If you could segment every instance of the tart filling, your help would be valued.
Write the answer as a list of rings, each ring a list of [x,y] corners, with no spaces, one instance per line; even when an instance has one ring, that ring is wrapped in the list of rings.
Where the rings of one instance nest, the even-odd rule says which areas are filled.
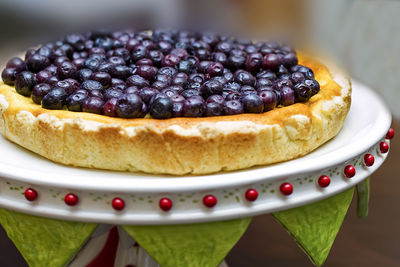
[[[136,32],[128,30],[113,32],[102,31],[68,35],[60,41],[46,44],[36,50],[28,50],[24,60],[17,58],[10,59],[2,73],[3,82],[14,87],[22,96],[31,97],[33,102],[47,109],[58,110],[65,109],[76,112],[86,112],[124,118],[141,118],[146,116],[158,119],[167,119],[173,117],[205,117],[267,112],[279,106],[288,106],[295,103],[306,102],[321,89],[311,69],[298,63],[296,51],[290,46],[273,42],[257,42],[209,33],[202,33],[187,31],[167,31],[161,30]]]

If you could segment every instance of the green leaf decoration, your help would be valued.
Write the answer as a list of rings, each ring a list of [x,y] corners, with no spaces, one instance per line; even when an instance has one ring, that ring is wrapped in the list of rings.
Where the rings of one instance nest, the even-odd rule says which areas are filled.
[[[4,209],[0,209],[0,222],[10,238],[27,262],[30,267],[41,267],[45,266],[58,267],[66,266],[75,256],[78,251],[86,242],[97,226],[97,224],[82,223],[78,222],[63,221],[28,215]]]
[[[361,182],[356,186],[357,192],[357,214],[359,218],[366,218],[368,215],[369,198],[370,194],[370,182],[369,177]]]
[[[283,211],[277,212],[272,214],[275,219],[283,226],[310,258],[313,263],[317,266],[321,266],[325,261],[333,244],[335,238],[341,226],[354,194],[354,187],[346,191],[329,198],[307,205]]]
[[[234,220],[208,223],[177,225],[143,226],[122,226],[146,251],[152,257],[163,267],[214,267],[218,266],[244,233],[246,230],[252,218],[245,218]]]

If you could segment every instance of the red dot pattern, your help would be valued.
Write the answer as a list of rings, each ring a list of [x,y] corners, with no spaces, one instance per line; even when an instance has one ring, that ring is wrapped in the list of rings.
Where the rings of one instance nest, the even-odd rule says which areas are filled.
[[[31,188],[29,188],[25,190],[24,194],[25,198],[29,201],[34,201],[38,198],[38,194],[37,191]]]
[[[369,154],[366,154],[364,157],[364,162],[367,167],[371,167],[374,163],[375,160],[373,155]]]
[[[280,186],[280,190],[283,195],[287,196],[292,194],[293,192],[293,188],[292,184],[288,183],[284,183]]]
[[[250,189],[246,191],[245,196],[246,200],[253,202],[254,201],[258,198],[258,194],[259,195],[257,190],[253,189]]]
[[[319,186],[323,188],[324,188],[330,185],[331,181],[330,177],[327,176],[327,175],[323,175],[319,177],[318,182]]]
[[[74,195],[76,194],[70,193],[66,195],[65,194],[64,201],[65,203],[70,206],[74,206],[78,204],[79,200],[78,196]]]
[[[395,133],[393,128],[390,128],[387,133],[386,135],[386,139],[390,139],[389,140],[393,138]]]
[[[217,203],[218,202],[217,198],[213,195],[206,195],[203,199],[203,203],[206,207],[210,208],[214,207]]]
[[[173,204],[173,202],[168,198],[161,198],[159,201],[159,205],[160,209],[164,211],[168,211],[172,208]]]
[[[387,142],[381,142],[380,145],[380,152],[383,153],[383,154],[388,152],[389,148],[389,146]]]
[[[355,167],[352,165],[347,165],[344,170],[344,173],[347,178],[351,178],[355,176],[356,172]]]
[[[112,203],[112,207],[116,210],[119,211],[124,209],[125,207],[125,201],[122,199],[117,197],[113,199],[111,205]]]

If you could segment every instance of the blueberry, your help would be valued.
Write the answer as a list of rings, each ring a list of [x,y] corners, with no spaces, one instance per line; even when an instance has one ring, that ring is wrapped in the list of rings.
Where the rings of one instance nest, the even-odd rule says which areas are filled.
[[[296,97],[296,101],[299,102],[304,102],[308,101],[311,96],[312,96],[313,92],[311,88],[305,84],[301,83],[294,85],[294,89]]]
[[[42,100],[45,95],[51,91],[52,87],[48,84],[44,83],[42,83],[35,85],[33,88],[31,96],[34,103],[38,104],[40,105]]]
[[[242,103],[238,100],[229,100],[231,101],[226,101],[224,105],[224,114],[227,115],[234,115],[244,113],[244,108]]]
[[[201,73],[194,73],[189,76],[189,81],[192,82],[196,82],[202,84],[205,80],[205,75]]]
[[[183,116],[186,117],[201,117],[205,113],[206,107],[205,103],[203,99],[195,96],[191,96],[184,101],[183,106]]]
[[[47,46],[43,46],[41,47],[37,50],[37,54],[41,55],[42,56],[47,57],[50,61],[54,60],[55,56],[54,54],[54,50],[51,48]]]
[[[247,94],[252,93],[256,94],[257,92],[254,87],[247,85],[245,85],[240,88],[240,93],[243,95]]]
[[[165,67],[173,67],[180,62],[181,59],[177,56],[175,55],[169,54],[165,56],[162,61],[162,66]]]
[[[103,95],[103,96],[106,101],[112,98],[118,98],[123,94],[122,90],[117,89],[112,87],[112,88],[107,89]]]
[[[222,105],[222,103],[223,105],[225,101],[224,98],[220,95],[212,95],[208,97],[206,101],[207,105],[209,103],[214,103],[214,102]]]
[[[67,96],[66,91],[65,93],[64,89],[57,87],[56,87],[53,89],[44,96],[42,100],[42,107],[48,109],[62,109],[64,105],[65,100]]]
[[[2,79],[5,84],[10,85],[14,85],[16,78],[16,76],[17,72],[15,68],[5,68],[2,72]]]
[[[187,83],[189,78],[187,74],[182,72],[180,72],[175,75],[171,81],[171,84],[174,85],[185,86]]]
[[[280,91],[280,104],[282,104],[284,106],[288,106],[294,104],[295,100],[295,94],[292,88],[291,88],[287,86],[283,86]]]
[[[131,59],[130,52],[125,48],[117,48],[114,53],[114,57],[115,56],[122,58],[125,62],[129,62]]]
[[[168,96],[169,98],[173,96],[178,95],[178,92],[172,89],[166,88],[160,91],[160,92]]]
[[[45,70],[50,72],[53,76],[57,74],[57,66],[55,65],[52,65],[48,66]]]
[[[203,84],[200,90],[201,94],[204,98],[206,98],[211,95],[216,94],[222,94],[222,84],[219,82],[215,80],[209,80]]]
[[[98,90],[92,90],[88,91],[88,96],[91,97],[97,97],[101,99],[103,99],[103,96],[102,91]]]
[[[148,52],[146,47],[142,45],[136,45],[132,50],[131,55],[133,62],[135,62],[141,59],[146,57]]]
[[[154,81],[156,82],[152,83],[151,87],[157,89],[157,90],[161,90],[169,86],[169,83],[162,81]]]
[[[223,91],[239,91],[241,87],[241,85],[239,83],[235,82],[228,82],[230,83],[226,83],[223,88]]]
[[[231,43],[227,42],[221,42],[219,43],[218,43],[216,47],[216,51],[224,52],[225,53],[229,53],[232,49],[233,48]]]
[[[304,74],[304,76],[308,79],[312,79],[314,78],[314,74],[312,70],[309,68],[304,66],[300,66],[298,70],[296,70]]]
[[[117,115],[116,110],[116,106],[118,99],[116,98],[110,98],[108,101],[107,100],[103,106],[103,114],[107,116],[114,117],[118,116]]]
[[[295,53],[291,52],[293,53],[289,53],[283,56],[281,60],[282,64],[286,66],[286,67],[290,67],[294,65],[297,65],[298,61],[298,59]]]
[[[258,73],[257,72],[256,78],[258,79],[263,78],[268,79],[272,81],[276,79],[277,77],[275,73],[270,70],[264,70],[262,71]]]
[[[245,67],[247,71],[252,72],[256,72],[260,67],[263,60],[263,57],[261,53],[252,53],[248,55],[245,63]]]
[[[35,74],[29,71],[22,71],[16,75],[15,84],[16,91],[20,94],[24,96],[30,96],[33,88],[37,83],[36,79]]]
[[[75,77],[77,73],[77,67],[70,62],[66,61],[59,65],[57,70],[57,74],[59,78],[60,79],[75,78]]]
[[[172,117],[173,102],[168,98],[158,98],[153,101],[153,102],[150,107],[150,114],[153,118],[160,119],[167,119],[171,117]]]
[[[233,69],[237,69],[241,68],[245,64],[246,58],[247,57],[242,56],[238,56],[232,55],[228,57],[228,66]]]
[[[83,82],[82,81],[81,88],[87,90],[87,91],[94,90],[98,90],[102,91],[104,89],[101,83],[97,81],[93,80],[87,80]]]
[[[99,81],[97,82],[101,83],[104,88],[108,88],[110,87],[112,78],[111,75],[105,72],[95,72],[94,74],[93,72],[90,78],[92,80]]]
[[[174,78],[173,77],[178,71],[172,67],[163,67],[158,70],[158,74],[166,75],[170,77],[170,78]]]
[[[131,73],[132,71],[130,67],[122,65],[117,65],[119,66],[115,66],[111,69],[111,73],[110,73],[112,77],[122,79],[126,79],[133,73]]]
[[[242,85],[247,85],[254,86],[256,81],[256,78],[250,73],[244,70],[239,70],[234,73],[234,77],[235,81]]]
[[[318,82],[316,80],[312,79],[306,79],[308,80],[304,80],[304,84],[311,88],[312,92],[313,95],[317,94],[320,90],[320,86]]]
[[[133,85],[139,87],[139,88],[148,87],[150,85],[148,80],[138,75],[132,75],[126,80],[126,84],[128,87]]]
[[[290,77],[291,81],[295,84],[303,82],[305,79],[305,77],[303,73],[299,72],[293,72]]]
[[[63,81],[57,81],[54,85],[54,87],[58,87],[63,89],[66,93],[68,95],[72,93],[79,88],[75,85],[77,84],[73,84],[65,80],[61,80]]]
[[[90,97],[86,99],[85,99],[82,104],[82,111],[85,112],[99,114],[101,114],[103,110],[104,101],[101,98],[97,97]]]
[[[17,57],[14,57],[7,62],[6,67],[7,68],[12,68],[19,72],[26,70],[27,67],[25,62],[21,59]]]
[[[126,65],[126,63],[124,59],[121,57],[113,56],[109,58],[108,61],[110,63],[115,66],[124,65]]]
[[[281,60],[279,56],[275,54],[268,54],[264,56],[262,63],[262,68],[265,69],[274,69],[278,68],[281,63]]]
[[[165,89],[170,89],[175,91],[179,94],[181,94],[184,90],[182,86],[176,85],[173,85],[169,86]]]
[[[158,69],[156,67],[148,65],[141,65],[139,66],[138,66],[136,74],[137,74],[146,79],[147,80],[152,81],[157,73]]]
[[[259,113],[263,112],[264,108],[264,104],[262,99],[256,94],[246,94],[241,100],[241,101],[243,104],[245,112],[252,113]]]
[[[143,58],[143,59],[138,60],[136,63],[137,66],[144,65],[154,66],[153,65],[153,61],[151,59],[147,58]]]
[[[110,74],[114,65],[112,63],[108,62],[104,62],[102,63],[101,63],[97,69],[98,72],[105,72]]]
[[[100,59],[93,57],[89,57],[91,58],[86,59],[83,65],[83,67],[89,69],[93,71],[96,71],[99,67],[101,63]]]
[[[290,80],[286,79],[279,79],[274,82],[273,87],[276,90],[281,90],[281,88],[285,86],[288,87],[293,88],[293,84]]]
[[[143,102],[141,98],[138,95],[134,94],[123,94],[122,96],[118,98],[116,105],[116,113],[118,117],[127,118],[136,118],[140,116],[141,114]]]
[[[83,82],[90,79],[93,73],[93,71],[89,69],[83,68],[85,69],[81,69],[77,72],[76,77],[79,82]]]
[[[66,105],[69,111],[80,112],[82,111],[82,105],[88,96],[88,94],[87,93],[75,92],[67,97],[66,100]]]
[[[264,112],[274,109],[277,105],[278,104],[278,100],[277,96],[275,92],[271,90],[266,90],[268,91],[260,91],[258,95],[262,99],[264,106]]]
[[[77,58],[78,59],[74,59],[72,62],[76,67],[79,70],[84,66],[85,58]]]
[[[172,112],[172,116],[175,117],[182,117],[183,115],[183,102],[173,102]]]
[[[215,102],[211,102],[206,104],[206,111],[205,116],[219,116],[223,115],[223,104],[222,104]]]
[[[185,97],[184,97],[181,95],[175,94],[177,95],[173,95],[169,97],[173,103],[183,103],[185,101]]]
[[[221,52],[214,52],[211,56],[214,61],[217,62],[221,63],[224,67],[225,66],[228,64],[228,59],[225,53]]]
[[[273,86],[273,82],[270,80],[265,78],[261,78],[256,80],[255,87],[258,89],[264,87],[271,87]]]
[[[35,54],[36,54],[36,51],[33,49],[28,49],[25,54],[25,57],[24,58],[26,63],[29,59],[29,58]]]
[[[190,74],[196,70],[196,66],[191,61],[187,60],[182,60],[178,63],[177,64],[177,69],[178,71],[183,73]]]
[[[64,56],[59,56],[61,57],[56,57],[53,63],[55,63],[53,64],[57,66],[57,67],[64,62],[68,62],[71,60],[68,57]]]
[[[237,92],[227,91],[229,92],[224,92],[223,96],[224,96],[225,101],[238,100],[240,100],[242,96],[241,93]]]
[[[136,86],[131,86],[126,88],[122,91],[126,94],[139,94],[139,88]],[[120,90],[122,90],[117,87],[114,87],[115,89]]]
[[[164,57],[164,56],[161,51],[155,50],[151,50],[148,54],[148,56],[152,61],[155,66],[161,66],[162,61]]]
[[[44,69],[50,65],[51,64],[49,59],[46,57],[39,54],[34,54],[28,59],[27,64],[28,69],[33,72],[38,72]]]
[[[197,90],[193,89],[186,89],[188,90],[184,90],[181,94],[183,97],[188,98],[194,96],[200,96],[201,93]]]
[[[223,73],[224,68],[222,64],[218,62],[213,62],[209,64],[206,70],[206,73],[210,75],[211,77],[218,76],[222,75]]]
[[[205,61],[210,60],[211,57],[210,52],[209,50],[203,48],[201,49],[196,50],[195,54],[198,59],[202,61]]]

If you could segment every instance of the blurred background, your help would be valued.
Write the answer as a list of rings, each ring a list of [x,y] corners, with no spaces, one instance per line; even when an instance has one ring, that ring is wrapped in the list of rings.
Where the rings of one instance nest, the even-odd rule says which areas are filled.
[[[400,132],[400,65],[400,1],[390,0],[253,0],[112,0],[75,0],[63,1],[41,0],[0,0],[0,65],[4,64],[10,57],[38,44],[56,40],[64,34],[107,26],[128,27],[143,29],[158,27],[200,28],[249,37],[258,40],[268,40],[276,38],[290,40],[299,46],[313,46],[333,57],[353,77],[368,85],[382,95],[394,115],[393,128]],[[400,238],[400,212],[395,205],[400,202],[399,181],[400,138],[396,137],[392,143],[390,157],[380,170],[373,175],[370,217],[364,220],[357,219],[353,205],[325,266],[352,266],[356,264],[367,266],[400,266],[399,242]],[[229,266],[311,266],[310,262],[281,227],[267,215],[256,217],[248,231],[228,257]],[[2,266],[27,266],[2,230],[0,240],[0,260]]]

